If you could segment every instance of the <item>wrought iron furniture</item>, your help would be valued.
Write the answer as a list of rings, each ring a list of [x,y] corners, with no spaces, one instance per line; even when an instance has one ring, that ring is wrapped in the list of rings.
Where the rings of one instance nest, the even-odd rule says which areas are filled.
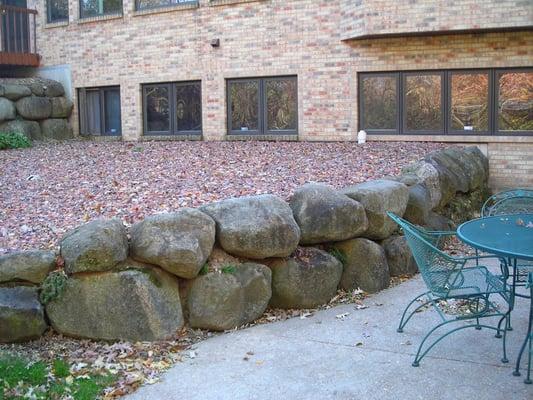
[[[513,270],[517,270],[517,263],[521,263],[521,260],[533,261],[533,213],[526,214],[497,215],[469,221],[459,226],[457,234],[462,241],[479,250],[503,257],[512,261]],[[531,376],[532,338],[533,306],[533,265],[521,264],[520,268],[528,272],[527,286],[530,292],[530,308],[528,330],[517,360],[514,375],[519,376],[520,363],[524,351],[528,345],[528,363],[525,383],[532,383]],[[512,310],[516,293],[513,286],[511,293],[510,305]]]
[[[419,346],[414,361],[412,365],[416,367],[424,356],[438,343],[450,334],[463,329],[473,327],[477,329],[486,328],[496,330],[496,337],[501,337],[503,332],[503,355],[502,362],[507,362],[505,341],[506,337],[506,329],[501,329],[502,322],[508,319],[510,311],[510,293],[505,282],[507,276],[500,277],[489,272],[486,267],[478,265],[474,266],[466,266],[469,261],[495,258],[491,256],[458,258],[452,257],[440,250],[443,240],[456,232],[428,231],[413,225],[392,213],[388,212],[389,217],[393,219],[403,230],[408,243],[428,290],[414,298],[407,306],[403,313],[397,331],[402,332],[407,323],[416,312],[429,305],[435,308],[442,320],[426,334]],[[428,341],[441,327],[445,327],[458,321],[460,325],[441,334],[428,345]],[[492,300],[495,295],[502,298],[507,306],[505,312],[500,311]],[[447,306],[450,302],[455,302],[460,305],[454,314],[447,313]],[[497,318],[498,322],[494,325],[481,324],[481,318]]]

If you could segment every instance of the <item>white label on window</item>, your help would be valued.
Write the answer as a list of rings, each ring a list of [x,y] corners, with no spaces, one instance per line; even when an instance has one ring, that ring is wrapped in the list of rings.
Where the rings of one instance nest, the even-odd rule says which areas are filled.
[[[241,131],[248,131],[248,127],[241,127]]]
[[[475,130],[474,129],[474,127],[472,126],[464,126],[464,130],[471,131]]]

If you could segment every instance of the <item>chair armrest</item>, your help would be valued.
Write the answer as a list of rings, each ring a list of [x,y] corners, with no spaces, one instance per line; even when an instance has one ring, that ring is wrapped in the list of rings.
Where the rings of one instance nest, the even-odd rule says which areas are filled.
[[[465,263],[470,260],[476,260],[476,265],[478,265],[477,261],[481,259],[495,259],[499,260],[500,264],[500,267],[502,271],[502,275],[506,280],[509,276],[509,270],[507,261],[505,258],[494,255],[490,255],[480,256],[476,255],[476,256],[463,257],[460,259],[465,261]]]
[[[428,234],[434,236],[455,236],[457,235],[456,231],[427,231]]]

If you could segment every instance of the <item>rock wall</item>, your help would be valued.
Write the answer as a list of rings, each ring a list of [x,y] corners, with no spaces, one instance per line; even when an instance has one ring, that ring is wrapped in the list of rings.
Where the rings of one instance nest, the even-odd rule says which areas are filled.
[[[487,187],[488,164],[484,155],[475,147],[462,149],[454,147],[432,153],[422,160],[406,167],[400,175],[363,183],[338,190],[320,183],[309,183],[297,189],[288,203],[273,194],[227,199],[195,209],[185,208],[169,213],[151,216],[127,229],[120,220],[96,220],[78,227],[65,235],[59,243],[60,254],[44,251],[23,252],[0,257],[0,341],[7,342],[37,338],[50,324],[57,332],[74,337],[110,340],[157,340],[169,338],[187,322],[194,328],[217,330],[232,329],[258,319],[268,306],[280,308],[312,308],[328,302],[339,289],[351,291],[359,288],[370,293],[387,288],[391,276],[412,275],[418,271],[406,242],[385,212],[392,211],[414,223],[433,229],[448,229],[461,220],[471,218],[480,208]]]
[[[66,97],[63,86],[57,81],[39,78],[5,78],[0,80],[0,132],[21,133],[33,140],[60,139],[68,139],[73,138],[73,131],[68,121],[73,109],[73,102]]]

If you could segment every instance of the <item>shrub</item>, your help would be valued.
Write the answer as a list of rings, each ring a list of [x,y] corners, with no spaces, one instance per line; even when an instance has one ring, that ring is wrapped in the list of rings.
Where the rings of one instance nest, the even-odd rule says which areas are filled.
[[[221,272],[227,274],[234,274],[236,271],[236,267],[233,265],[227,265],[223,267],[222,266]]]
[[[21,133],[13,132],[9,132],[5,133],[0,131],[0,150],[7,149],[11,149],[26,148],[31,147],[31,141],[26,136]]]
[[[42,304],[46,304],[55,299],[59,297],[63,293],[67,280],[66,274],[62,271],[54,271],[48,275],[42,284],[41,288],[40,299]]]

